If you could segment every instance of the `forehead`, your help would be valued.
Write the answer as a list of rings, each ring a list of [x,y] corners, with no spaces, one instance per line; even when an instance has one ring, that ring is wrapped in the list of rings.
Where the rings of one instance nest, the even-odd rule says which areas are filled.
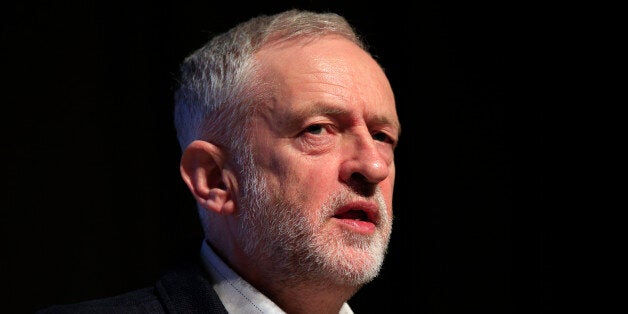
[[[307,110],[315,104],[325,104],[337,107],[341,110],[359,110],[372,113],[377,116],[387,116],[391,120],[397,121],[393,92],[382,69],[370,55],[352,42],[339,36],[327,36],[314,40],[307,41],[299,40],[264,47],[254,55],[259,67],[259,78],[272,99],[267,105],[272,111],[293,110]]]

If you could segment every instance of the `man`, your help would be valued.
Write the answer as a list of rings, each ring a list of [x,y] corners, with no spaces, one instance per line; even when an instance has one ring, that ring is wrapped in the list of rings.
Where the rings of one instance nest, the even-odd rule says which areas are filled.
[[[187,265],[163,277],[155,286],[110,298],[47,309],[51,312],[101,311],[106,312],[179,312],[184,311],[246,313],[352,313],[347,301],[364,285],[376,277],[384,260],[392,228],[392,198],[395,175],[394,152],[400,131],[393,93],[383,70],[364,48],[349,24],[339,15],[290,10],[276,15],[256,17],[214,38],[182,63],[180,90],[176,91],[175,122],[182,150],[181,175],[197,202],[205,239],[202,245],[200,266]]]

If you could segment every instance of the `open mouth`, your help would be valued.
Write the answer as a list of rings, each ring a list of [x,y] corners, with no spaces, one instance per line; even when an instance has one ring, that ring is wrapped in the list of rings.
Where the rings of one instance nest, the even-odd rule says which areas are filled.
[[[333,217],[345,228],[359,234],[370,235],[374,233],[377,227],[377,223],[378,213],[375,207],[367,205],[365,206],[345,206],[338,211],[336,213]]]
[[[358,201],[346,204],[337,209],[333,216],[333,217],[346,225],[360,229],[364,232],[370,232],[375,229],[379,222],[379,208],[375,203],[364,201]]]
[[[353,209],[334,215],[334,218],[341,219],[345,219],[361,221],[366,221],[371,222],[371,221],[368,217],[367,213],[362,210],[357,209]]]

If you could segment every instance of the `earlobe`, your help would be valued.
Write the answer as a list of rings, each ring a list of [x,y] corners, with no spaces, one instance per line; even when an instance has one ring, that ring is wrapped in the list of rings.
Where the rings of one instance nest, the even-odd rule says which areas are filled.
[[[222,149],[211,143],[204,141],[196,140],[189,145],[183,153],[180,165],[180,171],[183,179],[198,203],[204,208],[219,214],[229,214],[233,212],[234,208],[234,202],[231,196],[231,184],[229,176],[230,171],[225,168],[225,154]]]

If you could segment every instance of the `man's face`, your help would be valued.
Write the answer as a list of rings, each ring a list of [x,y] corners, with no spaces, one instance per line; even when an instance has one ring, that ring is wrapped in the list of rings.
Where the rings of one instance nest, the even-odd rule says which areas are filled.
[[[263,65],[260,76],[272,95],[253,118],[250,131],[254,167],[248,170],[252,180],[244,179],[243,190],[245,194],[240,201],[247,254],[276,272],[274,279],[283,278],[289,274],[299,279],[329,281],[339,284],[357,286],[369,281],[376,276],[383,261],[392,228],[392,200],[395,172],[393,149],[398,139],[399,127],[393,94],[385,75],[373,59],[353,43],[336,36],[329,36],[313,42],[267,47],[258,52],[255,57]]]

